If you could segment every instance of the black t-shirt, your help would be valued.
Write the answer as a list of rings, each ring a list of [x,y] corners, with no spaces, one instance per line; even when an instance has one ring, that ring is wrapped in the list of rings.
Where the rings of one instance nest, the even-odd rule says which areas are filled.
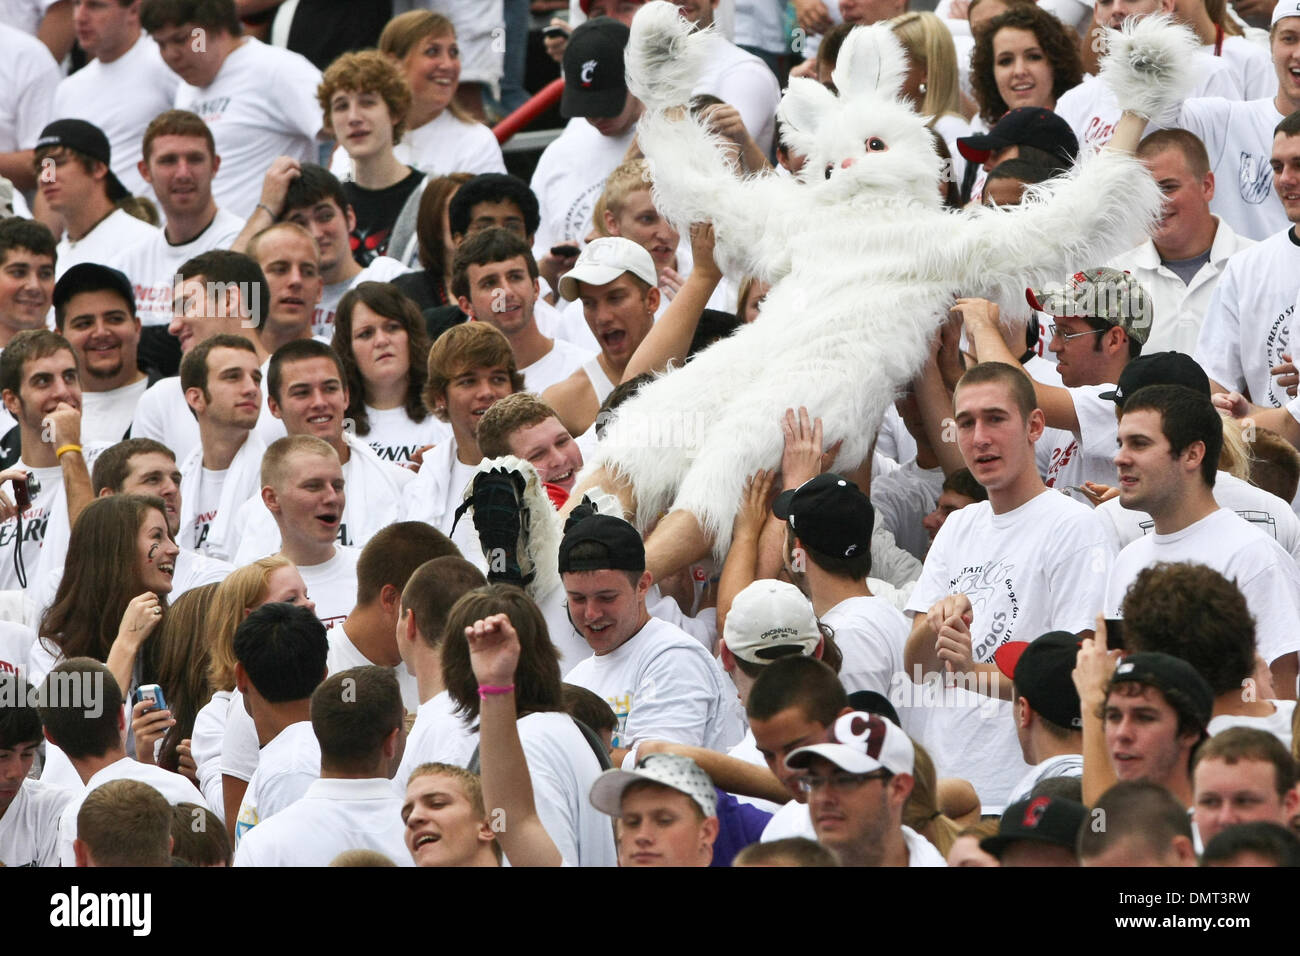
[[[323,72],[342,53],[375,47],[383,28],[393,15],[391,0],[301,0],[294,14],[287,41],[288,48],[303,55]],[[244,18],[249,22],[256,22],[258,17]],[[276,10],[270,10],[267,19],[272,18]]]
[[[378,256],[387,254],[390,234],[403,207],[423,179],[424,174],[412,168],[406,177],[392,186],[379,190],[364,189],[353,182],[343,182],[343,188],[356,216],[356,226],[350,237],[352,253],[356,262],[363,267],[367,266]]]

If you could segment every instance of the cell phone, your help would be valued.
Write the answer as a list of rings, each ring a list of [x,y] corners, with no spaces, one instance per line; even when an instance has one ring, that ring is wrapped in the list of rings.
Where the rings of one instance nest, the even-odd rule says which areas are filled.
[[[554,39],[569,36],[569,31],[557,26],[548,26],[543,29],[542,34],[545,39]]]
[[[566,244],[554,246],[550,250],[553,255],[569,258],[578,256],[580,252],[579,246]]]
[[[1105,619],[1105,623],[1108,649],[1118,649],[1122,650],[1126,649],[1124,641],[1123,619]]]
[[[133,695],[133,705],[147,698],[153,700],[153,706],[147,710],[166,710],[167,706],[162,689],[158,684],[150,684],[137,687]]]
[[[29,477],[16,478],[12,481],[15,505],[20,513],[25,511],[31,506],[31,499]]]

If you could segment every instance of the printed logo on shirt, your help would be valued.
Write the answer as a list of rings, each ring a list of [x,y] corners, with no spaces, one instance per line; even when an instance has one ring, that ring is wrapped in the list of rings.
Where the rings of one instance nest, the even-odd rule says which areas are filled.
[[[192,105],[190,109],[210,124],[221,120],[224,113],[228,108],[231,101],[231,97],[219,97],[214,99],[198,102]]]
[[[1052,459],[1047,474],[1044,478],[1044,484],[1048,487],[1054,487],[1055,483],[1061,472],[1079,453],[1078,440],[1072,440],[1067,446],[1054,448],[1052,452]]]
[[[1290,320],[1296,304],[1292,303],[1273,320],[1265,340],[1267,368],[1273,368],[1283,363],[1282,353],[1288,351]],[[1277,395],[1276,380],[1270,376],[1267,396],[1264,397],[1275,407],[1282,407],[1290,399],[1283,389],[1281,395]]]
[[[1239,172],[1239,188],[1242,199],[1249,204],[1260,204],[1273,194],[1272,182],[1273,176],[1269,157],[1257,155],[1242,151],[1240,155]]]
[[[591,230],[591,217],[596,199],[603,190],[604,180],[602,179],[590,185],[580,192],[570,204],[563,218],[563,236],[584,236]]]
[[[313,335],[328,339],[332,339],[335,316],[335,309],[327,309],[317,306],[314,311],[312,323]]]
[[[1019,614],[1019,602],[1013,579],[1015,564],[1005,561],[1000,561],[994,564],[964,567],[949,583],[949,594],[965,593],[971,603],[974,621],[980,622],[985,631],[982,635],[972,632],[972,655],[975,661],[992,662],[994,650],[1011,639]],[[994,613],[984,613],[991,608],[998,608]]]
[[[346,619],[348,615],[344,614],[319,619],[327,631],[338,624],[342,624]]]
[[[211,528],[211,525],[218,512],[214,509],[213,511],[197,515],[194,522],[195,534],[195,549],[201,549],[204,545]]]
[[[48,522],[48,516],[45,507],[35,507],[22,514],[22,540],[24,544],[32,542],[36,542],[38,546],[43,542]],[[0,525],[0,549],[13,543],[17,534],[17,519],[11,519]]]
[[[352,537],[349,532],[346,523],[340,522],[338,533],[336,537],[339,544],[345,546],[351,547],[354,543]]]
[[[624,746],[624,738],[627,719],[630,713],[633,697],[632,691],[628,691],[622,695],[605,698],[614,712],[617,720],[617,728],[612,736],[611,748],[619,748]]]
[[[423,446],[418,444],[399,446],[387,445],[371,442],[370,447],[381,460],[398,463],[413,461],[416,452]]]
[[[1086,145],[1099,149],[1105,145],[1114,134],[1116,123],[1105,123],[1100,116],[1093,116],[1089,121],[1080,140],[1080,145]]]

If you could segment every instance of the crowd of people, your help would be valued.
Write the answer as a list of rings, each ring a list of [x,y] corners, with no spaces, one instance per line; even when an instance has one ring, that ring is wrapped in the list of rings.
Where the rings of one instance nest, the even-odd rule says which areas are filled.
[[[644,0],[577,0],[547,34],[545,51],[563,67],[563,127],[526,182],[509,174],[485,115],[522,97],[518,2],[344,4],[312,29],[298,4],[255,16],[236,0],[7,0],[0,47],[0,311],[0,866],[1300,866],[1297,687],[1300,676],[1300,375],[1289,345],[1300,299],[1300,1],[1148,0],[942,0],[936,12],[907,12],[907,0],[681,0],[675,8],[710,44],[688,108],[726,152],[734,177],[820,181],[777,115],[788,82],[835,84],[837,58],[854,29],[887,30],[909,57],[901,101],[925,120],[945,172],[932,186],[952,221],[1041,202],[1100,149],[1131,150],[1165,197],[1157,221],[1132,223],[1131,247],[1008,302],[969,289],[938,316],[924,367],[859,371],[909,377],[860,461],[824,438],[823,408],[792,407],[767,425],[781,459],[749,475],[725,540],[697,552],[673,512],[632,515],[616,461],[630,430],[621,405],[725,338],[796,319],[764,305],[774,275],[739,274],[717,253],[710,222],[670,222],[637,138],[643,106],[629,90],[624,55]],[[1109,32],[1162,13],[1197,37],[1194,90],[1135,137],[1099,70]],[[677,420],[638,420],[646,445],[680,454],[730,440],[712,420]],[[771,390],[794,372],[774,353],[762,374]]]

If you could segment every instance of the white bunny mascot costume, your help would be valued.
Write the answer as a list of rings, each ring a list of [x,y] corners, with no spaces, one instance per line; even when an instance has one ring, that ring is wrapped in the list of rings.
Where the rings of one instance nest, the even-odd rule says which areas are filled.
[[[684,111],[705,44],[668,2],[651,2],[636,15],[626,56],[628,87],[646,106],[637,136],[653,172],[656,205],[675,226],[712,221],[721,263],[772,283],[757,320],[646,387],[619,409],[584,476],[590,484],[628,483],[635,497],[635,521],[642,530],[666,510],[690,512],[720,559],[728,550],[732,523],[748,474],[780,465],[783,443],[779,421],[786,408],[803,406],[824,421],[826,446],[841,440],[840,467],[851,470],[864,460],[887,407],[926,362],[930,342],[957,296],[1020,297],[1028,284],[1053,280],[1130,247],[1161,210],[1161,193],[1143,166],[1128,153],[1110,150],[1084,160],[1072,173],[1033,190],[1020,207],[956,215],[940,208],[941,162],[923,120],[900,98],[906,55],[887,24],[855,29],[845,41],[833,77],[839,96],[810,79],[793,79],[778,111],[787,144],[808,157],[798,180],[770,175],[738,180],[719,139]],[[1190,32],[1150,16],[1123,34],[1111,31],[1111,52],[1103,72],[1124,107],[1145,117],[1158,115],[1181,98],[1195,41]],[[646,421],[657,421],[688,441],[646,442]]]

